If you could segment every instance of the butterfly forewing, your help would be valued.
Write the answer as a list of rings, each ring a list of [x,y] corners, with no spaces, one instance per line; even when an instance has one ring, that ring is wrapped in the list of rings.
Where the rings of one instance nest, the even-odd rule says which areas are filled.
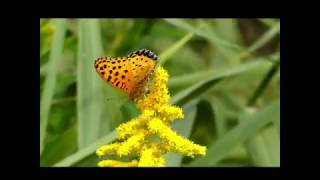
[[[130,77],[132,76],[130,71],[131,67],[129,63],[128,58],[125,57],[121,58],[115,58],[101,57],[103,58],[98,58],[96,61],[95,68],[98,73],[102,78],[104,80],[111,85],[125,92],[130,92],[132,88],[132,86],[130,86]]]

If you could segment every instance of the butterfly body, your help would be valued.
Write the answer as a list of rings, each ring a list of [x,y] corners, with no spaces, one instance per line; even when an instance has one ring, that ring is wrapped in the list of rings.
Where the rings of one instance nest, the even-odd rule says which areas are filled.
[[[104,80],[109,84],[116,88],[120,89],[120,90],[129,94],[129,98],[133,100],[138,98],[144,93],[146,85],[158,62],[157,56],[152,52],[148,50],[142,49],[144,50],[139,50],[134,52],[130,54],[126,57],[119,57],[115,58],[107,57],[101,57],[96,59],[95,64],[95,68],[100,77]]]

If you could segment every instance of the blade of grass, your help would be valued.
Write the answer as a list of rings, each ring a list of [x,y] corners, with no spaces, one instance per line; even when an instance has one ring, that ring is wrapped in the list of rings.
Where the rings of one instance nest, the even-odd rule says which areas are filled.
[[[247,49],[244,51],[236,55],[232,58],[229,60],[232,62],[240,60],[246,58],[250,55],[255,51],[263,46],[276,36],[278,34],[280,34],[280,22],[278,23],[272,27],[265,33],[254,43]]]
[[[162,65],[166,63],[169,58],[179,51],[179,49],[183,47],[183,45],[184,45],[195,35],[193,34],[195,33],[191,32],[187,34],[181,39],[168,48],[163,52],[159,55],[160,63]]]
[[[247,150],[255,165],[260,166],[280,166],[280,147],[276,142],[280,140],[276,136],[278,132],[274,131],[267,130],[271,128],[269,128],[261,132],[255,136],[248,139],[246,145]],[[277,60],[273,62],[273,65],[262,80],[248,101],[246,106],[253,106],[257,100],[263,93],[266,88],[276,74],[280,66],[280,62],[278,58]],[[279,119],[275,119],[276,125],[278,120]],[[262,133],[265,132],[267,133]]]
[[[218,138],[222,137],[227,131],[227,128],[225,120],[225,108],[221,102],[217,99],[213,97],[209,97],[211,98],[207,101],[209,101],[213,110],[215,116],[214,121],[215,119],[215,124]]]
[[[71,154],[76,151],[77,147],[77,142],[75,141],[77,137],[76,126],[77,125],[74,125],[62,134],[58,136],[47,144],[43,154],[41,157],[40,162],[40,166],[51,166],[55,163],[67,157]]]
[[[64,103],[76,101],[76,97],[63,97],[65,98],[53,99],[52,104],[55,104]]]
[[[99,137],[99,133],[100,121],[102,117],[102,109],[104,106],[102,92],[100,85],[99,78],[96,73],[93,67],[94,61],[96,57],[102,55],[102,46],[101,42],[99,21],[95,19],[90,20],[82,19],[79,22],[79,37],[78,56],[77,79],[77,101],[78,123],[78,137],[79,149],[83,148],[93,142]],[[90,98],[91,102],[87,103]]]
[[[279,61],[275,61],[272,66],[263,79],[257,88],[254,92],[250,99],[248,100],[247,105],[248,106],[253,106],[258,98],[259,97],[260,97],[266,88],[268,84],[269,84],[273,77],[277,72],[280,66],[280,61],[278,60]]]
[[[58,19],[53,22],[57,28],[53,36],[53,40],[51,48],[52,49],[50,54],[47,71],[47,75],[45,80],[44,85],[43,91],[40,103],[40,120],[41,118],[40,127],[40,155],[41,155],[44,148],[44,140],[46,136],[46,130],[48,122],[48,118],[50,111],[52,103],[54,92],[58,67],[58,65],[63,49],[64,40],[65,36],[65,20],[63,19]]]
[[[124,18],[121,22],[120,20],[120,26],[116,32],[109,51],[110,52],[109,56],[114,56],[114,52],[118,51],[117,50],[121,45],[125,39],[125,34],[128,29],[129,25],[129,20],[125,19]]]
[[[97,162],[98,164],[99,160],[101,160],[96,154],[92,154],[88,156],[80,161],[79,161],[76,163],[71,166],[73,167],[97,167]]]
[[[212,28],[210,29],[219,34],[216,35],[218,35],[229,42],[235,43],[239,42],[240,38],[240,34],[237,19],[215,19],[214,22],[214,28]]]
[[[246,141],[250,137],[254,136],[260,129],[264,127],[268,124],[274,121],[274,119],[280,118],[280,100],[276,100],[276,101],[270,104],[264,108],[260,111],[253,113],[243,112],[240,116],[240,124],[231,130],[222,137],[217,140],[208,150],[206,157],[200,157],[188,165],[190,166],[214,166],[236,147],[240,145]]]
[[[237,53],[243,49],[235,43],[224,40],[226,39],[221,39],[221,37],[217,32],[213,31],[211,27],[208,25],[206,21],[202,20],[198,20],[199,25],[197,29],[192,26],[183,20],[177,19],[164,19],[168,22],[173,25],[182,29],[189,30],[187,31],[193,32],[197,35],[206,39],[217,49],[217,53],[214,54],[215,57],[221,58],[225,62],[233,57],[233,54],[239,54]],[[230,61],[229,61],[227,62],[234,63]]]
[[[262,134],[263,139],[265,144],[266,149],[269,155],[271,166],[275,166],[279,167],[280,165],[280,138],[277,130],[275,126],[271,126],[263,131]]]
[[[259,21],[266,25],[270,27],[274,26],[277,22],[278,19],[273,19],[265,18],[261,18],[263,19],[258,19]]]
[[[251,53],[255,51],[260,48],[268,42],[278,34],[280,34],[280,22],[276,24],[269,30],[259,39],[251,46],[248,48],[247,53]]]
[[[271,164],[269,155],[266,149],[265,145],[263,141],[263,138],[260,133],[252,137],[245,143],[248,153],[252,159],[254,165],[263,167],[268,166]]]
[[[172,97],[171,102],[172,104],[176,104],[181,106],[187,102],[192,99],[194,99],[198,96],[199,96],[214,85],[223,79],[224,78],[212,78],[205,80],[198,83],[186,89],[181,91]]]
[[[212,78],[219,79],[217,78],[227,77],[239,74],[252,69],[259,68],[267,68],[271,66],[271,63],[267,61],[263,61],[263,59],[259,59],[243,64],[237,65],[230,67],[231,66],[216,69],[212,70],[202,71],[191,74],[184,75],[170,78],[168,84],[169,88],[181,88],[187,86],[189,86],[195,83],[208,78]]]
[[[206,76],[206,78],[199,78],[198,81],[201,81],[183,90],[178,93],[171,99],[171,103],[181,105],[188,101],[188,99],[193,98],[200,95],[205,91],[211,87],[218,82],[224,79],[225,78],[239,74],[248,71],[252,69],[257,68],[262,65],[269,64],[269,65],[272,63],[268,62],[263,62],[259,61],[257,62],[253,62],[246,64],[237,66],[227,71],[221,71],[218,73],[213,73],[209,75]],[[170,86],[170,81],[169,84]]]
[[[181,29],[184,29],[190,32],[194,32],[197,35],[205,38],[212,42],[218,46],[222,46],[239,49],[240,47],[237,45],[233,43],[228,42],[219,38],[218,36],[213,33],[208,33],[210,32],[205,31],[195,28],[183,20],[179,19],[163,19],[167,22]]]
[[[238,25],[237,19],[216,19],[211,21],[207,20],[207,21],[203,20],[201,21],[205,21],[207,25],[205,26],[207,31],[208,31],[215,34],[221,38],[227,40],[228,42],[235,43],[241,42],[240,39],[240,33]],[[212,51],[211,52],[210,65],[214,68],[225,66],[234,65],[230,63],[232,62],[226,61],[228,60],[235,55],[242,51],[243,47],[242,49],[237,49],[219,46],[215,46],[217,45],[211,43],[211,47]],[[241,63],[239,62],[235,62],[239,64]]]
[[[46,75],[48,67],[48,64],[46,64],[40,67],[40,75]]]
[[[71,166],[76,163],[89,156],[94,153],[99,146],[110,143],[116,139],[116,132],[114,131],[108,134],[108,135],[101,138],[89,145],[72,155],[59,162],[54,165],[54,167],[64,167]]]
[[[239,30],[234,28],[234,27],[238,26],[234,23],[233,27],[229,26],[232,24],[228,23],[227,27],[222,27],[227,24],[228,20],[224,19],[225,20],[214,20],[214,24],[210,26],[209,22],[208,21],[200,20],[200,25],[204,26],[203,27],[203,31],[205,31],[212,36],[215,36],[226,41],[235,45],[237,45],[237,42],[241,42],[235,39],[231,39],[227,34],[228,32],[228,35],[231,35],[230,31],[239,32]],[[223,46],[219,44],[215,41],[212,41],[212,45],[214,53],[212,54],[212,58],[210,59],[214,60],[215,64],[219,63],[220,64],[227,64],[236,63],[240,64],[237,62],[231,62],[227,61],[229,60],[235,55],[243,51],[243,47],[236,46],[236,49],[235,47]],[[235,33],[231,33],[234,35],[235,35]]]

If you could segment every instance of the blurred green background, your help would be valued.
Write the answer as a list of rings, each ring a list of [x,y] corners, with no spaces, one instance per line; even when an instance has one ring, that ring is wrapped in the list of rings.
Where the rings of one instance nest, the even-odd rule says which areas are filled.
[[[280,167],[280,19],[275,19],[40,19],[40,166],[96,166],[99,159],[95,154],[96,147],[115,141],[115,127],[139,114],[134,104],[126,98],[125,94],[104,83],[96,73],[93,64],[95,59],[100,56],[125,56],[134,51],[145,48],[151,50],[160,56],[160,62],[168,71],[170,76],[168,84],[172,98],[170,103],[183,107],[185,114],[185,119],[174,121],[173,126],[179,133],[197,143],[208,147],[207,156],[191,159],[172,153],[166,154],[167,166],[275,166]]]

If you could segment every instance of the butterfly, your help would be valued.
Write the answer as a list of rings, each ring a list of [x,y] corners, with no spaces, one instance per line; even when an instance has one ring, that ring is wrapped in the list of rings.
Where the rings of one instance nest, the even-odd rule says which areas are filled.
[[[114,57],[116,58],[108,57],[100,57],[95,60],[94,66],[99,76],[109,84],[118,89],[129,94],[129,99],[134,100],[140,97],[145,91],[147,83],[150,77],[154,71],[158,63],[158,59],[157,55],[149,50],[143,49],[129,54],[127,57]]]

